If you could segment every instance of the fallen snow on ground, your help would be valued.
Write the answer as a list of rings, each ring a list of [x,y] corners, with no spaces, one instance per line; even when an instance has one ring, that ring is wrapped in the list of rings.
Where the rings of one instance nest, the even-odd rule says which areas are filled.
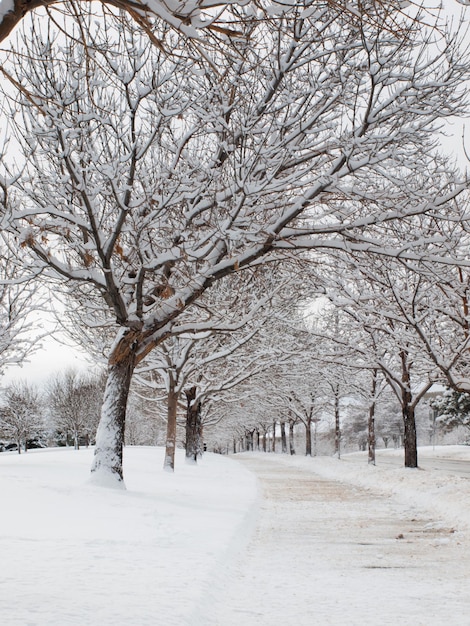
[[[269,583],[270,576],[279,581],[278,597],[285,603],[296,602],[295,595],[284,593],[292,580],[303,579],[305,593],[310,593],[314,566],[278,556],[272,561],[253,560],[251,576],[243,587],[243,556],[250,541],[258,543],[269,535],[268,555],[273,553],[281,539],[274,512],[282,509],[284,534],[292,528],[299,555],[302,551],[302,535],[294,535],[299,514],[308,504],[308,488],[303,496],[304,501],[291,506],[263,503],[255,476],[233,459],[207,453],[198,466],[185,465],[182,453],[178,455],[175,475],[162,471],[163,449],[125,448],[126,490],[103,489],[88,483],[93,450],[46,450],[0,454],[0,623],[5,626],[205,626],[209,623],[224,626],[234,623],[233,607],[219,608],[225,589],[237,580],[240,607],[251,601],[258,575]],[[418,510],[423,520],[432,519],[433,529],[442,521],[453,526],[450,549],[468,560],[466,532],[470,521],[470,480],[448,474],[389,467],[370,467],[354,454],[342,460],[255,454],[266,461],[266,473],[277,483],[284,467],[291,477],[316,475],[339,484],[360,486],[360,502],[365,503],[369,497],[385,499],[391,516],[398,512],[400,520],[409,519],[408,509]],[[363,621],[360,606],[343,605],[341,598],[356,598],[357,580],[346,575],[340,580],[344,590],[324,590],[330,601],[323,607],[330,617],[310,621],[319,614],[314,605],[304,616],[307,624],[407,624],[402,620]],[[323,506],[319,499],[311,508],[323,516],[322,533],[328,531],[328,519],[336,510],[335,500],[350,515],[356,505],[354,490],[344,490]],[[267,600],[252,621],[241,613],[238,625],[262,624],[296,626],[305,622],[280,620],[278,612]],[[321,535],[322,570],[315,570],[317,602],[322,596],[321,581],[335,578],[328,568],[328,535]],[[470,460],[470,448],[448,447],[420,453]],[[346,548],[333,552],[348,572],[357,568],[357,553]],[[405,606],[416,617],[416,598],[421,589],[419,584]],[[470,611],[458,617],[449,613],[448,626],[464,624]],[[392,589],[383,588],[384,595],[399,590],[398,581]],[[211,608],[217,605],[219,617],[215,623]],[[425,553],[430,573],[433,553]],[[469,570],[463,561],[456,573]],[[446,555],[441,550],[439,558],[444,565]],[[428,582],[426,593],[433,594]],[[315,541],[309,547],[315,553]],[[376,586],[382,583],[374,576]]]
[[[257,495],[255,478],[232,460],[209,454],[197,467],[185,465],[182,455],[177,456],[177,470],[174,475],[163,471],[163,450],[158,448],[126,448],[125,453],[126,491],[92,486],[88,482],[93,450],[55,450],[33,451],[20,455],[9,453],[0,453],[0,623],[4,626],[146,626],[196,624],[191,615],[198,614],[201,601],[223,581],[225,562],[232,560],[233,540],[238,551],[241,541],[251,533]]]

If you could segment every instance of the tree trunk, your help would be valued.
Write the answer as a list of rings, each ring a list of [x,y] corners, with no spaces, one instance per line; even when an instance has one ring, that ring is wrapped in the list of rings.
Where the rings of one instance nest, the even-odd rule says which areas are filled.
[[[164,468],[166,471],[173,472],[175,465],[176,438],[177,432],[177,409],[179,393],[175,391],[174,385],[171,385],[168,394],[167,419],[167,427],[166,446],[164,462]]]
[[[376,457],[375,453],[376,449],[375,424],[375,402],[372,402],[369,407],[368,428],[368,463],[375,465],[376,463]]]
[[[126,409],[129,390],[135,363],[135,352],[128,345],[127,349],[119,350],[119,346],[113,353],[108,366],[107,378],[100,420],[96,436],[96,444],[93,463],[91,469],[93,482],[100,484],[105,484],[109,486],[123,484],[123,450],[125,427]]]
[[[287,453],[287,439],[286,435],[285,422],[281,420],[280,424],[281,438],[281,448],[283,454]]]
[[[404,444],[405,466],[407,468],[418,468],[417,439],[414,407],[409,402],[402,407],[404,426]]]
[[[376,457],[375,453],[376,449],[375,422],[376,393],[377,383],[377,372],[375,369],[373,373],[371,392],[371,402],[369,407],[368,428],[368,463],[375,465],[376,463]]]
[[[289,447],[290,455],[295,455],[294,433],[294,420],[289,419]]]
[[[411,384],[410,367],[408,361],[408,354],[406,350],[403,350],[400,355],[402,366],[402,391],[401,398],[404,432],[404,463],[406,468],[418,468],[417,442],[415,416],[415,412],[412,400]]]
[[[305,455],[311,457],[312,455],[312,438],[311,425],[311,421],[309,418],[305,424],[306,432],[306,450]]]
[[[195,402],[197,391],[196,385],[185,391],[187,403],[186,412],[186,459],[188,462],[197,463],[197,459],[202,453],[200,436],[202,427],[201,418],[201,405],[199,401]]]
[[[271,451],[274,453],[275,453],[276,449],[276,439],[275,441],[276,435],[276,420],[273,420],[273,434]]]
[[[334,453],[339,460],[341,456],[341,436],[340,421],[339,400],[339,396],[336,392],[334,402],[335,424],[335,439],[334,444],[335,446]]]

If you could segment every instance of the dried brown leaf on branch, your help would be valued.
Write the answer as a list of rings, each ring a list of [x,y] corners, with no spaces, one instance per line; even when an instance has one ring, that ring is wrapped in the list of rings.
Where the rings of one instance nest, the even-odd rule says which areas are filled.
[[[161,45],[158,40],[153,41],[153,19],[157,17],[167,21],[169,25],[190,36],[200,30],[208,30],[226,37],[238,37],[241,33],[232,22],[228,24],[221,18],[213,17],[215,10],[220,17],[225,7],[248,4],[244,1],[232,0],[225,2],[217,0],[200,0],[196,3],[188,3],[188,10],[185,12],[185,4],[178,3],[178,10],[172,10],[172,3],[161,0],[102,0],[102,3],[127,12],[148,35],[156,45]],[[388,29],[393,30],[396,24],[397,16],[410,6],[418,7],[419,3],[400,0],[318,0],[318,5],[329,5],[352,19],[376,21],[382,25],[386,22]],[[59,0],[12,0],[4,2],[0,16],[0,42],[5,40],[28,13],[42,7],[53,7]],[[252,4],[266,16],[271,3],[253,0]],[[288,10],[295,8],[295,4],[291,2],[284,4],[282,0],[275,0],[273,6]],[[201,10],[209,13],[211,19],[198,20],[195,27],[191,19],[198,15]],[[298,1],[299,8],[310,6],[313,3]],[[83,4],[90,4],[89,0],[82,0]]]

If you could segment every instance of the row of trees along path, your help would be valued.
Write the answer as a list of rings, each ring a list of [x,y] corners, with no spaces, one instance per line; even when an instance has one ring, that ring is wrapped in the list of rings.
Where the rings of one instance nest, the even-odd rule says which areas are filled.
[[[470,63],[459,34],[405,17],[399,3],[380,1],[354,18],[334,1],[278,8],[274,19],[254,5],[250,13],[234,4],[221,13],[226,25],[196,29],[203,21],[193,4],[181,5],[182,16],[153,1],[151,33],[143,10],[132,4],[132,18],[93,4],[61,5],[46,29],[43,15],[22,23],[10,50],[2,52],[1,72],[10,82],[1,86],[6,140],[0,151],[0,195],[7,239],[31,271],[62,297],[74,325],[100,330],[107,338],[107,378],[93,466],[94,480],[118,484],[123,480],[122,453],[128,396],[133,375],[155,349],[174,336],[214,329],[210,297],[217,282],[225,285],[228,294],[243,290],[243,277],[265,262],[315,252],[318,263],[325,250],[361,251],[411,261],[438,259],[465,266],[467,247],[450,245],[467,239],[459,225],[466,220],[467,179],[437,153],[435,134],[445,118],[467,115],[469,106],[462,87],[470,77]],[[0,40],[30,7],[24,1],[13,1],[0,8]],[[422,241],[428,219],[436,236]],[[220,37],[235,25],[242,37]],[[457,225],[450,236],[441,222]]]
[[[272,458],[247,453],[233,457],[258,477],[262,498],[256,528],[247,546],[238,556],[236,565],[229,569],[218,603],[208,614],[207,624],[213,626],[217,624],[253,626],[291,624],[297,625],[355,623],[354,616],[360,615],[362,626],[379,624],[441,626],[451,618],[454,626],[468,623],[470,600],[465,586],[470,567],[462,558],[464,550],[461,539],[448,541],[455,531],[409,506],[400,504],[385,496],[332,481],[282,462],[282,457]]]

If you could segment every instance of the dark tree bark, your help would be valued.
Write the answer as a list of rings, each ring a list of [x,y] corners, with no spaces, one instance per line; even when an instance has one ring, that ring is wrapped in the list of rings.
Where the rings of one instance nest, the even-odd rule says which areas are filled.
[[[177,410],[179,395],[172,385],[168,394],[167,419],[167,426],[166,445],[164,463],[164,469],[171,472],[174,471],[175,465],[176,438],[177,430]]]
[[[335,392],[334,403],[335,429],[334,453],[339,460],[341,456],[341,428],[340,421],[339,398],[339,391],[337,388]]]
[[[312,436],[311,425],[312,421],[310,417],[306,420],[305,424],[306,434],[306,450],[305,455],[308,456],[312,456]]]
[[[199,400],[196,401],[197,391],[196,385],[185,391],[187,405],[186,410],[186,460],[193,463],[197,463],[198,457],[202,455],[201,437],[202,433],[201,408],[201,404]]]
[[[417,438],[414,406],[409,402],[405,402],[402,408],[404,431],[404,463],[406,468],[418,468]],[[411,394],[406,393],[406,396],[411,396]]]
[[[287,441],[285,424],[284,420],[280,422],[281,440],[281,447],[282,453],[286,454],[287,452]]]
[[[368,463],[375,465],[376,463],[376,457],[375,453],[376,449],[375,422],[375,412],[376,404],[375,400],[377,385],[377,372],[378,371],[374,370],[372,379],[371,394],[371,402],[369,406],[368,427]]]
[[[400,355],[402,366],[402,396],[401,400],[404,431],[404,464],[406,468],[418,468],[417,439],[415,417],[415,404],[413,400],[411,389],[411,382],[410,367],[408,361],[408,353],[403,349]]]
[[[368,463],[375,465],[376,463],[376,448],[375,425],[375,402],[372,402],[369,407],[368,426]]]

